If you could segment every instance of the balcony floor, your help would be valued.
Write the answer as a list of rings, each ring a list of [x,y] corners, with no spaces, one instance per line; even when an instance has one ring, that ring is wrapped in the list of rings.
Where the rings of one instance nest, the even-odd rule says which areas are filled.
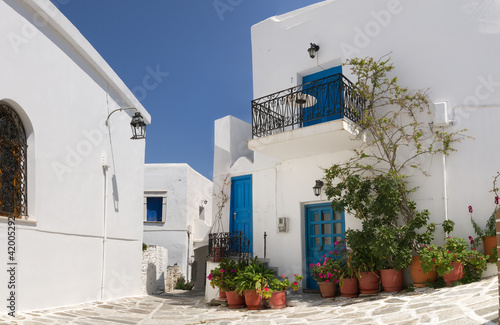
[[[248,149],[282,160],[291,159],[351,149],[358,148],[362,141],[362,137],[358,136],[359,130],[357,126],[347,118],[336,120],[305,127],[255,139],[248,141]]]

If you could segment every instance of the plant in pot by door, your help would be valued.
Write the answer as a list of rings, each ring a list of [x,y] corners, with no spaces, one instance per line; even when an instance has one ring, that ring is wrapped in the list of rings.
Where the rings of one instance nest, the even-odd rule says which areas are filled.
[[[219,295],[221,299],[223,295],[227,300],[230,309],[242,308],[244,304],[244,298],[235,292],[236,288],[235,280],[237,275],[245,269],[248,264],[243,260],[236,261],[229,258],[225,258],[220,263],[218,267],[212,270],[208,277],[210,284],[213,288],[218,287],[219,289]]]
[[[484,249],[484,254],[489,256],[488,262],[492,263],[496,263],[497,259],[497,250],[496,227],[496,218],[497,206],[491,215],[488,219],[486,223],[486,227],[483,229],[479,226],[473,218],[472,214],[473,210],[472,206],[469,206],[470,219],[477,237],[476,236],[475,240],[473,244],[477,245],[482,242]],[[498,195],[495,198],[495,202],[498,206]]]
[[[271,295],[268,299],[270,307],[273,309],[280,309],[285,308],[287,304],[286,296],[286,292],[290,287],[295,291],[299,289],[300,283],[304,277],[302,275],[294,274],[294,282],[291,283],[283,274],[282,276],[282,280],[275,278],[271,281],[270,285],[270,289]]]
[[[353,254],[352,250],[348,249],[344,245],[342,249],[343,257],[339,263],[339,282],[340,292],[342,297],[359,297],[359,285],[357,276],[357,271],[354,265],[353,259]]]
[[[374,253],[373,249],[376,244],[376,241],[374,235],[374,230],[371,223],[365,220],[363,223],[362,229],[348,229],[346,232],[346,241],[350,249],[352,249],[352,264],[355,268],[361,294],[377,294],[380,290],[380,273],[377,266],[381,263],[378,258]]]
[[[329,256],[325,255],[316,264],[312,263],[309,266],[311,270],[311,274],[318,284],[321,294],[322,298],[328,298],[336,296],[336,289],[338,281],[338,278],[340,274],[338,265],[336,260],[331,256],[334,252],[329,252]]]
[[[270,284],[275,277],[275,271],[271,269],[267,269],[264,264],[255,257],[250,262],[243,272],[241,272],[235,277],[236,291],[245,296],[245,302],[249,310],[263,309],[265,305],[265,299],[269,298],[271,294],[269,287]]]

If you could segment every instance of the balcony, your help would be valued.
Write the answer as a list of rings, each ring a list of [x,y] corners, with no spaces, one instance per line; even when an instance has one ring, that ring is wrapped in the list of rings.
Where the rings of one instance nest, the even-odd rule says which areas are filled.
[[[336,74],[275,93],[252,101],[252,133],[253,139],[248,142],[249,149],[282,159],[288,159],[338,150],[349,149],[359,145],[350,140],[355,139],[359,131],[356,124],[362,118],[365,107],[365,100],[354,91],[354,86],[343,74]]]

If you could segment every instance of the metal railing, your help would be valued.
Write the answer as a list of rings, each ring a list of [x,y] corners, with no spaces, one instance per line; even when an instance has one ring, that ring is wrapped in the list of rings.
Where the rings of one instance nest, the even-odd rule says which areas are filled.
[[[209,255],[212,259],[233,258],[248,260],[251,256],[250,249],[250,240],[246,237],[244,233],[240,231],[236,231],[232,232],[228,232],[216,233],[209,234]]]
[[[268,95],[252,101],[252,132],[253,138],[263,137],[323,122],[346,117],[356,123],[362,118],[365,105],[365,101],[355,90],[353,83],[340,73],[331,76],[316,80]]]

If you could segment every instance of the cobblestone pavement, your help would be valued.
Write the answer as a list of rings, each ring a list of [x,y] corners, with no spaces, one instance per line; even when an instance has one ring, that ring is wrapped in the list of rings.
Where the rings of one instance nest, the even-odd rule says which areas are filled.
[[[279,310],[267,309],[259,311],[249,311],[245,309],[231,310],[224,306],[207,305],[204,300],[204,291],[177,291],[156,296],[139,296],[104,302],[91,303],[68,307],[19,314],[16,318],[0,315],[1,324],[118,324],[280,324],[451,324],[455,325],[466,324],[498,324],[498,282],[496,277],[490,277],[479,282],[455,287],[439,289],[422,288],[411,292],[403,291],[395,294],[381,293],[377,295],[358,298],[321,298],[319,294],[290,293],[288,297],[289,307]]]

